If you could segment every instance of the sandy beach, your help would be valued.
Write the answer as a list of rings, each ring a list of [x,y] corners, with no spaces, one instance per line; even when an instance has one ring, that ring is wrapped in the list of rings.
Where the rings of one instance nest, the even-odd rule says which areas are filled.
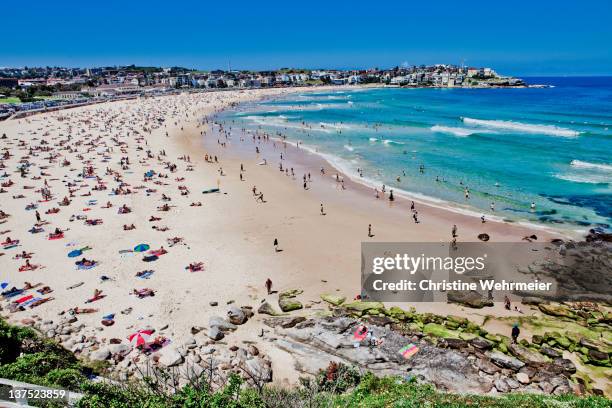
[[[341,174],[323,158],[300,147],[275,140],[262,142],[234,128],[228,136],[231,124],[212,125],[214,114],[235,104],[296,91],[282,89],[183,94],[101,104],[0,122],[0,140],[3,192],[0,196],[0,209],[9,215],[0,226],[1,241],[18,240],[16,246],[0,251],[0,281],[21,289],[25,283],[42,284],[25,293],[49,301],[11,314],[5,300],[1,315],[16,323],[35,316],[49,321],[76,307],[96,309],[90,313],[77,314],[89,333],[107,341],[112,338],[125,339],[130,333],[150,326],[177,345],[191,337],[191,327],[206,326],[210,316],[224,315],[228,303],[258,307],[265,298],[275,304],[275,294],[267,295],[265,281],[271,278],[273,290],[303,289],[301,300],[307,313],[326,309],[319,296],[323,293],[341,294],[352,300],[360,291],[360,246],[363,241],[398,242],[450,242],[452,225],[458,225],[458,242],[477,241],[478,234],[487,233],[493,242],[516,242],[535,233],[542,242],[558,236],[554,233],[521,225],[489,221],[484,224],[476,217],[417,202],[420,223],[413,222],[409,199],[399,197],[391,204],[386,197],[376,198],[373,190]],[[229,345],[250,341],[271,357],[276,382],[296,382],[297,372],[285,362],[289,355],[260,341],[262,321],[257,316],[223,340]],[[416,310],[466,316],[481,322],[485,315],[453,304],[418,304]],[[514,314],[498,304],[485,313],[505,316]],[[140,297],[132,292],[150,288],[153,295]],[[284,168],[292,168],[295,174],[279,172],[280,153]],[[103,316],[114,314],[112,325],[102,325]],[[202,262],[201,270],[191,272],[187,266]],[[304,190],[302,175],[310,173],[310,180]],[[134,251],[139,243],[150,246],[143,252]],[[141,271],[152,271],[146,279],[135,275]],[[203,190],[221,188],[219,193],[202,194]],[[58,239],[51,239],[56,228],[63,232]],[[74,258],[68,253],[90,247]],[[21,252],[31,255],[28,268]],[[87,262],[79,269],[75,263],[85,257]],[[36,293],[46,285],[52,292]],[[257,200],[252,189],[265,196]],[[42,199],[45,188],[52,198]],[[41,232],[29,232],[37,224]],[[66,196],[70,204],[59,205]],[[281,251],[274,250],[275,238]],[[373,237],[367,237],[370,223]],[[21,176],[18,166],[25,165]]]

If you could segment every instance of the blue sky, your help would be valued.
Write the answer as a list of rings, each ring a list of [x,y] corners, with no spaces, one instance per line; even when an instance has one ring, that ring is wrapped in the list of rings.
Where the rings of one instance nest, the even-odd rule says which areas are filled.
[[[203,69],[227,68],[250,69],[270,69],[284,67],[366,68],[376,66],[384,68],[402,64],[461,63],[463,59],[467,65],[490,66],[505,74],[524,75],[612,75],[612,0],[567,1],[459,1],[431,0],[324,2],[267,1],[247,2],[241,0],[216,2],[181,0],[176,2],[152,0],[147,1],[111,0],[100,2],[31,0],[25,3],[16,1],[3,2],[0,29],[0,66],[48,65],[89,66],[134,64],[164,66],[177,65]]]

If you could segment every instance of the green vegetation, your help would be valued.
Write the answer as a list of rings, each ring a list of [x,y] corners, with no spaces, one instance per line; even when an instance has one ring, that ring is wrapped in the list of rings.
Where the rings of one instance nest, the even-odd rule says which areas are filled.
[[[4,98],[0,98],[0,104],[16,104],[21,102],[19,98],[15,97],[6,97]]]
[[[226,383],[213,391],[206,370],[200,377],[191,379],[185,386],[174,388],[167,383],[175,383],[175,372],[161,370],[159,375],[145,378],[141,381],[131,381],[118,385],[90,381],[86,378],[92,371],[68,352],[52,341],[42,339],[31,329],[12,326],[0,320],[0,377],[48,386],[61,387],[84,393],[84,397],[77,405],[82,408],[135,408],[198,407],[223,408],[350,407],[439,407],[458,408],[462,407],[529,408],[548,407],[581,408],[602,408],[611,406],[609,400],[597,396],[579,397],[569,395],[553,397],[529,394],[511,394],[498,397],[448,394],[437,391],[432,385],[418,384],[413,376],[407,379],[395,377],[378,378],[369,373],[363,374],[356,369],[333,362],[315,378],[302,380],[301,386],[289,389],[259,384],[247,384],[236,374],[230,375]]]

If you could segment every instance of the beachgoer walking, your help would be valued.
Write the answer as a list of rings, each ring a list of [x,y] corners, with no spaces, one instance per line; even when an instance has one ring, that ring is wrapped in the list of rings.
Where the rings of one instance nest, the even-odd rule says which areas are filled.
[[[272,282],[270,278],[268,278],[265,283],[265,284],[267,291],[268,295],[270,295],[272,291]]]

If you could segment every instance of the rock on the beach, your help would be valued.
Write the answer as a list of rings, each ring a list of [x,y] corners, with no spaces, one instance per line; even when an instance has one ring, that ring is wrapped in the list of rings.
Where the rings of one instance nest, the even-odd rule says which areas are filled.
[[[448,291],[447,294],[447,298],[449,302],[461,304],[469,307],[476,308],[481,308],[486,307],[493,306],[493,301],[484,297],[479,293],[475,291]]]
[[[517,344],[511,344],[507,347],[511,354],[518,358],[520,360],[526,363],[530,363],[534,364],[541,363],[548,361],[546,357],[539,353],[535,351],[530,350],[524,347]]]
[[[270,303],[266,302],[263,302],[258,309],[258,313],[263,314],[265,314],[273,316],[277,316],[281,314],[280,312],[276,311]]]
[[[322,294],[320,296],[322,300],[335,306],[339,306],[345,302],[346,301],[346,297],[338,295],[328,294]]]
[[[213,326],[208,330],[207,334],[209,338],[216,341],[220,340],[224,338],[224,334],[222,330],[217,326]]]
[[[272,371],[268,364],[263,360],[259,358],[254,358],[245,361],[244,363],[246,371],[254,378],[264,382],[268,382],[272,381]]]
[[[222,330],[225,331],[232,330],[236,330],[237,326],[228,321],[221,317],[217,316],[212,316],[209,320],[209,327],[217,327]]]
[[[342,306],[353,313],[361,315],[366,313],[370,310],[380,310],[384,309],[384,305],[382,302],[364,301],[357,301],[350,303]]]
[[[111,354],[110,350],[107,348],[102,348],[91,353],[90,357],[90,360],[97,361],[103,361],[109,358]]]
[[[287,290],[280,293],[279,294],[279,298],[293,298],[303,293],[303,290],[299,289],[290,289],[292,290]]]
[[[528,375],[526,373],[520,372],[516,374],[516,378],[518,382],[519,382],[522,384],[526,384],[530,383],[530,379]]]
[[[506,355],[500,352],[494,351],[492,352],[486,353],[493,363],[503,368],[508,368],[516,371],[526,365],[522,361],[514,357]]]
[[[281,297],[278,302],[280,307],[283,312],[288,312],[301,309],[303,308],[303,306],[301,302],[293,298],[285,297]]]
[[[259,351],[257,347],[256,346],[251,344],[251,345],[248,346],[248,353],[253,356],[257,356],[259,355]]]
[[[183,347],[187,349],[192,349],[196,347],[196,339],[193,337],[188,337],[183,344]]]
[[[233,324],[238,325],[244,324],[247,320],[247,318],[246,314],[242,310],[237,307],[233,306],[227,311],[229,321]]]
[[[126,344],[111,344],[108,348],[111,353],[114,354],[126,355],[127,354],[131,351],[132,347],[130,345]]]
[[[574,363],[571,360],[563,358],[557,358],[554,360],[554,364],[559,367],[560,367],[566,372],[570,374],[576,373],[576,367]]]
[[[159,363],[167,367],[171,367],[183,363],[183,356],[174,348],[170,347],[166,347],[160,351]]]
[[[273,328],[279,326],[283,328],[291,328],[302,322],[306,320],[306,318],[302,316],[294,316],[292,317],[277,317],[264,319],[264,323],[268,326]]]

